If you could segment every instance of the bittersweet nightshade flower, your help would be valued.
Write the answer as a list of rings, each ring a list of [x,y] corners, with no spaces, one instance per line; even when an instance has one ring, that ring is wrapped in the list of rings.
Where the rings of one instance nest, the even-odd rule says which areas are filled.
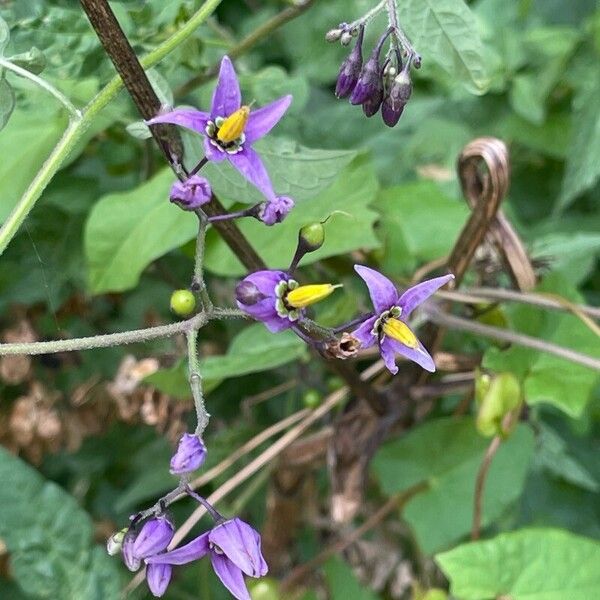
[[[394,127],[398,122],[407,103],[412,93],[412,84],[410,79],[409,70],[410,63],[407,63],[408,66],[403,69],[394,79],[383,101],[382,108],[382,116],[384,123],[390,127]]]
[[[382,70],[379,59],[382,46],[390,32],[388,30],[380,39],[373,50],[371,55],[362,68],[360,75],[350,97],[350,103],[354,105],[362,104],[370,100],[369,105],[377,105],[378,109],[383,95],[383,81]],[[376,102],[379,98],[379,103]],[[364,111],[370,110],[369,108]]]
[[[355,46],[342,64],[338,76],[335,93],[338,98],[342,98],[348,96],[354,89],[358,81],[362,66],[363,61],[362,52],[362,46],[364,35],[364,26],[361,26]]]
[[[146,560],[148,565],[156,564],[179,565],[190,563],[210,554],[212,565],[217,575],[225,586],[237,600],[250,600],[250,596],[247,590],[244,580],[244,574],[251,577],[258,578],[267,574],[268,568],[261,551],[261,539],[259,533],[248,524],[237,517],[217,524],[212,530],[201,535],[185,545],[171,551],[151,557]]]
[[[277,332],[290,327],[303,316],[303,309],[329,296],[339,285],[326,284],[300,285],[285,272],[273,270],[263,270],[250,274],[240,282],[236,288],[236,299],[238,307],[252,317],[263,322],[270,331]]]
[[[285,96],[255,111],[251,111],[250,107],[241,103],[241,94],[238,80],[230,59],[226,55],[221,62],[218,82],[213,95],[210,113],[192,109],[178,109],[157,116],[146,122],[150,125],[164,123],[176,124],[204,135],[206,158],[211,161],[221,161],[226,159],[249,181],[255,186],[270,200],[276,197],[268,174],[260,157],[252,147],[253,143],[266,135],[280,120],[292,101],[292,95]]]
[[[258,219],[270,226],[282,222],[294,206],[294,202],[292,198],[285,196],[278,196],[261,204],[258,213]]]
[[[212,192],[210,184],[207,179],[198,175],[194,174],[185,181],[176,181],[171,188],[170,195],[170,201],[178,205],[185,210],[193,210],[209,202],[211,199]]]
[[[172,566],[167,564],[148,564],[146,572],[146,580],[151,593],[156,597],[162,597],[166,591],[170,582],[172,574]]]
[[[124,563],[129,570],[133,572],[139,570],[141,563],[140,558],[135,555],[133,549],[135,542],[136,536],[133,531],[128,531],[125,536],[122,545],[122,555]]]
[[[176,453],[172,457],[170,463],[170,473],[180,475],[192,472],[200,468],[206,459],[207,451],[206,447],[201,439],[194,434],[184,433],[179,442]]]
[[[400,295],[393,283],[379,272],[365,266],[355,265],[355,269],[367,285],[376,314],[367,320],[352,333],[359,340],[363,349],[378,344],[387,368],[394,374],[399,371],[395,363],[395,355],[399,354],[415,362],[428,371],[435,372],[435,365],[433,359],[406,323],[412,311],[446,283],[455,277],[451,274],[426,281],[410,288]]]
[[[155,518],[152,518],[145,522],[137,536],[133,545],[133,556],[139,559],[143,559],[156,554],[165,550],[172,539],[175,531],[174,527],[170,520],[164,514]]]

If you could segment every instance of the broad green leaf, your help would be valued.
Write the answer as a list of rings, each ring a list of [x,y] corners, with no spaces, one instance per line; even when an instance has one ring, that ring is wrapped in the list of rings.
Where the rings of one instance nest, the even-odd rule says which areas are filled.
[[[587,88],[576,97],[572,136],[563,184],[557,207],[558,210],[566,208],[581,194],[593,188],[600,177],[600,78],[596,78],[595,84]]]
[[[330,597],[336,599],[346,599],[377,600],[378,596],[367,587],[361,584],[347,563],[338,557],[333,557],[327,561],[324,567],[327,582],[330,592]]]
[[[152,261],[193,238],[197,230],[197,220],[194,215],[180,210],[168,201],[169,190],[175,176],[166,167],[151,179],[133,190],[106,195],[95,204],[86,223],[84,246],[89,269],[89,287],[94,294],[129,290],[136,285],[142,272]]]
[[[504,351],[491,346],[484,355],[483,367],[498,372],[510,370],[522,379],[525,399],[528,404],[550,403],[572,417],[577,418],[581,415],[589,400],[594,387],[598,381],[598,373],[586,367],[549,354],[515,346]],[[540,310],[530,306],[521,305],[510,309],[509,315],[516,329],[522,332],[589,355],[598,356],[598,337],[574,315]],[[540,287],[540,291],[558,294],[574,302],[582,302],[582,298],[556,276],[548,276]]]
[[[6,544],[10,553],[11,569],[13,576],[28,597],[37,599],[80,598],[99,600],[118,597],[120,584],[117,563],[107,556],[105,550],[93,544],[93,524],[90,518],[78,505],[75,499],[55,484],[47,481],[31,467],[0,447],[0,502],[3,508],[3,514],[0,520],[0,536]]]
[[[400,3],[399,9],[400,21],[405,28],[414,47],[426,59],[431,58],[450,74],[460,80],[470,92],[478,94],[485,92],[489,84],[489,80],[484,59],[484,50],[477,21],[474,15],[463,0],[407,0]]]
[[[165,78],[155,67],[145,72],[151,85],[163,106],[173,106],[174,102],[174,96],[168,82]]]
[[[427,422],[411,431],[403,437],[384,445],[374,458],[373,468],[384,491],[390,495],[426,481],[430,488],[412,498],[402,513],[413,529],[422,551],[431,554],[447,547],[469,532],[472,524],[475,478],[489,441],[478,434],[472,418],[443,418]],[[495,456],[487,478],[483,499],[482,523],[485,527],[498,519],[508,507],[518,499],[522,491],[534,444],[533,435],[528,427],[520,424],[502,445]]]
[[[4,73],[0,77],[0,130],[2,130],[6,125],[15,107],[15,95],[11,86],[8,82]]]
[[[5,50],[10,38],[10,29],[4,18],[0,17],[0,56],[3,56]]]
[[[497,598],[508,598],[515,600],[587,600],[600,597],[600,543],[562,530],[542,529],[526,529],[499,535],[493,539],[463,545],[436,556],[436,560],[451,583],[451,593],[462,600],[477,600]]]
[[[332,215],[325,225],[325,242],[321,249],[306,256],[301,264],[308,264],[327,257],[348,253],[358,248],[373,248],[379,244],[372,230],[377,214],[368,207],[377,193],[377,183],[371,165],[361,158],[342,171],[333,185],[312,199],[299,202],[283,223],[269,227],[255,220],[247,219],[239,223],[240,228],[270,268],[287,268],[295,250],[299,228],[310,222],[323,221]],[[210,271],[222,275],[243,275],[246,271],[224,243],[213,232],[209,232],[205,265]]]

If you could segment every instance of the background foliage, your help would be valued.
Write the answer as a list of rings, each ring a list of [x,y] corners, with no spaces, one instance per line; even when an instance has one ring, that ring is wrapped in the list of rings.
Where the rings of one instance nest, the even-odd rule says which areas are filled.
[[[334,97],[332,89],[345,49],[324,43],[324,31],[366,11],[369,1],[316,0],[306,13],[282,27],[237,60],[244,96],[263,104],[286,92],[295,94],[291,109],[274,134],[258,146],[279,191],[297,199],[297,210],[278,228],[245,221],[241,227],[270,267],[286,267],[300,225],[328,217],[325,246],[304,262],[309,277],[346,283],[345,292],[326,301],[317,313],[324,324],[337,324],[368,303],[364,290],[351,276],[354,261],[368,261],[405,284],[418,266],[448,254],[468,214],[453,167],[461,146],[477,135],[496,135],[510,144],[513,172],[506,209],[544,277],[540,290],[596,306],[600,297],[597,258],[600,251],[600,10],[594,0],[475,0],[399,0],[401,21],[423,58],[413,96],[397,128],[391,130]],[[328,588],[332,598],[444,598],[448,580],[454,598],[587,599],[600,596],[599,399],[596,372],[529,349],[507,348],[464,334],[450,334],[446,349],[481,354],[484,368],[517,376],[528,404],[527,422],[519,425],[494,460],[484,497],[484,541],[468,543],[475,475],[488,442],[474,427],[474,408],[459,418],[453,416],[462,398],[443,396],[425,422],[386,443],[374,458],[365,511],[425,480],[428,490],[415,496],[387,529],[373,533],[394,547],[398,558],[383,580],[353,556],[329,559],[306,599]],[[179,342],[164,341],[135,346],[11,361],[3,358],[0,373],[0,439],[9,451],[0,451],[0,548],[1,598],[113,598],[127,576],[117,561],[106,558],[98,545],[131,514],[174,485],[165,468],[175,440],[193,418]],[[167,203],[171,177],[151,143],[125,127],[140,118],[123,93],[97,117],[0,261],[0,318],[4,339],[51,339],[125,330],[173,320],[167,309],[171,290],[189,285],[196,220]],[[307,391],[322,396],[340,385],[292,334],[269,335],[262,326],[224,322],[202,330],[201,347],[212,422],[206,440],[212,465],[265,427],[301,408]],[[8,25],[0,33],[0,51],[6,56],[29,53],[23,60],[81,107],[113,76],[113,69],[77,3],[58,0],[3,1],[0,13]],[[51,97],[5,69],[0,80],[0,190],[0,221],[6,217],[59,138],[67,123],[67,114]],[[180,95],[177,90],[285,5],[279,1],[227,0],[204,26],[152,71],[152,81],[165,101],[206,107],[211,91],[210,83]],[[112,4],[138,55],[150,51],[182,24],[201,3],[195,0],[123,0]],[[597,356],[598,337],[573,315],[503,304],[493,312],[496,323]],[[214,297],[224,306],[231,302],[233,285],[244,269],[213,231],[208,234],[206,264]],[[167,593],[172,599],[227,597],[212,575],[200,564],[181,573]],[[258,476],[222,507],[222,512],[243,511],[258,526],[264,517],[267,477]],[[256,201],[256,194],[231,170],[218,164],[209,175],[227,206]],[[326,544],[326,533],[306,524],[292,555],[304,562]],[[318,474],[314,510],[325,512],[328,494],[324,467]],[[243,400],[281,384],[283,391],[254,406]],[[201,150],[191,135],[185,141],[191,163]],[[503,275],[492,272],[488,283],[506,285]]]

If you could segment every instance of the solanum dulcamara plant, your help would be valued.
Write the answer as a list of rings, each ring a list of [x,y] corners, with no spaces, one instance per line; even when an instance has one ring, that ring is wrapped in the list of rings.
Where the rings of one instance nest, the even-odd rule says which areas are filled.
[[[343,287],[337,282],[304,282],[296,270],[304,255],[319,249],[325,242],[324,222],[305,225],[299,232],[297,247],[287,270],[263,269],[249,273],[235,287],[235,302],[241,313],[263,324],[274,335],[284,330],[291,330],[309,346],[327,358],[344,359],[372,346],[377,347],[390,373],[398,373],[396,361],[399,357],[412,361],[429,372],[435,371],[435,362],[411,327],[410,319],[416,309],[453,278],[452,274],[443,275],[401,291],[383,274],[365,265],[355,265],[354,269],[367,286],[373,309],[335,328],[322,327],[311,318],[311,307]],[[170,472],[181,479],[175,492],[189,495],[204,507],[214,521],[213,527],[181,546],[171,549],[175,526],[166,509],[172,494],[147,510],[132,516],[129,525],[108,539],[110,554],[120,553],[127,568],[135,572],[145,565],[147,586],[155,597],[161,597],[167,590],[174,568],[208,557],[216,574],[232,595],[239,600],[250,600],[244,577],[259,578],[269,570],[261,551],[261,537],[253,527],[237,517],[225,518],[204,498],[189,488],[189,476],[203,465],[208,451],[201,437],[209,417],[200,413],[196,432],[184,434],[170,463]],[[210,222],[251,217],[270,227],[281,223],[292,209],[301,211],[292,198],[277,193],[254,143],[268,134],[284,116],[293,99],[289,94],[261,108],[243,102],[236,72],[229,56],[223,56],[209,110],[185,108],[163,110],[145,123],[149,126],[169,124],[190,130],[203,138],[205,158],[171,188],[170,201],[183,210],[199,213],[212,197],[212,183],[198,173],[207,162],[227,162],[262,193],[265,200],[245,210],[200,219]],[[327,40],[341,39],[344,45],[357,35],[355,47],[341,68],[336,89],[337,97],[350,96],[351,104],[361,104],[366,115],[371,116],[381,108],[385,124],[392,126],[397,123],[411,92],[409,67],[420,65],[420,59],[393,21],[381,37],[367,62],[362,63],[362,43],[368,16],[352,24],[344,24],[327,34]],[[172,304],[179,313],[187,316],[193,313],[195,300],[189,291],[181,290]],[[379,61],[383,45],[389,37],[392,41],[385,62]],[[206,413],[203,404],[197,411]]]

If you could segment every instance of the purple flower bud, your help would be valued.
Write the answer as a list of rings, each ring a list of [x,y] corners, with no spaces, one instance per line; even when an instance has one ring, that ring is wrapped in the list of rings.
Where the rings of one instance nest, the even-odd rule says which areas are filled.
[[[170,473],[181,475],[197,470],[204,462],[206,458],[207,450],[202,440],[197,435],[185,433],[181,438],[176,452],[171,459],[170,464]]]
[[[143,526],[136,538],[133,547],[133,554],[136,558],[143,559],[159,553],[166,549],[173,537],[175,529],[173,525],[166,516],[161,515],[155,518],[149,519]]]
[[[125,536],[122,545],[122,554],[124,563],[129,570],[133,572],[138,571],[141,565],[141,560],[135,556],[133,548],[135,543],[136,536],[133,531],[129,531]]]
[[[267,297],[260,291],[257,286],[251,282],[246,280],[241,280],[236,287],[236,300],[246,306],[252,306],[256,304]]]
[[[372,117],[378,112],[383,100],[383,85],[378,89],[379,90],[374,91],[372,95],[363,102],[362,107],[364,114],[368,117]]]
[[[348,96],[354,89],[358,81],[362,66],[363,59],[362,54],[362,46],[364,34],[364,26],[360,26],[358,38],[353,49],[342,64],[339,73],[335,93],[338,98],[342,98]]]
[[[292,198],[285,196],[279,196],[274,199],[268,201],[261,204],[258,214],[258,218],[265,224],[270,226],[282,222],[294,206],[294,202]]]
[[[364,104],[367,100],[371,99],[375,104],[377,99],[383,90],[383,85],[382,70],[379,61],[379,57],[383,43],[388,36],[390,32],[389,29],[380,39],[374,49],[370,57],[364,65],[361,71],[357,82],[350,97],[350,103],[354,105]]]
[[[146,578],[148,586],[152,594],[156,597],[162,597],[166,591],[170,582],[172,574],[172,566],[167,564],[147,564]]]
[[[171,202],[175,203],[185,210],[193,210],[209,202],[211,198],[212,192],[211,187],[207,179],[198,175],[193,175],[185,181],[178,181],[173,184],[170,193],[170,198]]]
[[[406,67],[400,74],[396,76],[383,102],[382,109],[382,116],[385,124],[393,128],[398,122],[406,104],[411,96],[412,90],[412,84]]]

